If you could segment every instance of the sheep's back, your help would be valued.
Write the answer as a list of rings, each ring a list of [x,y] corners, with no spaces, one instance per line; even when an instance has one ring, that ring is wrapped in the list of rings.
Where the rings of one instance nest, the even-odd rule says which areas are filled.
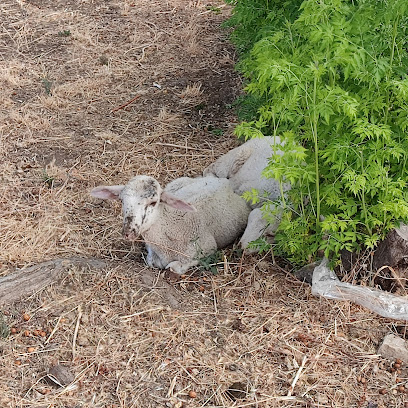
[[[205,230],[214,237],[218,248],[222,248],[227,246],[235,241],[242,234],[246,227],[250,210],[244,199],[234,193],[229,183],[228,185],[216,199],[205,201],[196,206],[198,207],[197,215],[201,214],[201,219],[205,221]]]
[[[222,193],[230,188],[229,183],[227,179],[210,177],[204,177],[194,178],[182,177],[184,178],[177,179],[173,181],[166,186],[165,191],[173,194],[178,198],[195,205],[197,203],[211,201],[214,197],[214,196]]]
[[[197,243],[198,253],[200,247],[206,247],[205,240],[215,240],[218,248],[223,248],[236,240],[242,233],[246,226],[249,213],[249,209],[246,203],[241,197],[234,193],[228,180],[211,177],[191,179],[185,178],[181,182],[176,180],[168,185],[165,190],[172,193],[178,198],[193,204],[197,211],[191,212],[176,209],[164,204],[160,204],[160,213],[154,225],[144,235],[146,242],[161,244],[154,247],[156,251],[161,253],[165,263],[177,259],[183,259],[182,255],[192,243]]]

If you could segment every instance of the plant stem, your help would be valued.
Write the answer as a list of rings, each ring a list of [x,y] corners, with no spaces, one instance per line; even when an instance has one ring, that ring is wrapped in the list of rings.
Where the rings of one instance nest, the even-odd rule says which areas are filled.
[[[369,228],[368,221],[367,208],[365,200],[365,194],[364,192],[365,186],[363,186],[362,189],[361,193],[362,209],[364,217],[365,223],[365,227],[366,227],[369,234],[371,237],[372,233],[370,226]],[[360,152],[361,156],[361,171],[363,176],[364,176],[364,172],[363,153],[362,151]]]
[[[280,179],[279,181],[279,185],[280,191],[282,202],[282,208],[286,209],[286,202],[284,193],[283,188],[283,183]]]
[[[318,144],[317,123],[317,119],[318,121],[316,109],[317,89],[317,71],[314,77],[313,100],[313,113],[312,132],[314,141],[315,159],[315,170],[316,178],[315,182],[316,188],[316,232],[320,231],[319,230],[320,218],[320,191],[319,168],[319,149]]]
[[[397,32],[399,21],[399,15],[397,15],[394,22],[393,29],[391,48],[390,63],[390,67],[389,71],[387,75],[387,84],[389,81],[389,77],[391,73],[392,75],[393,69],[393,64],[395,52],[396,42]],[[390,99],[389,90],[387,90],[387,96],[386,94],[387,101],[384,122],[386,125],[388,122],[388,118],[390,106]]]

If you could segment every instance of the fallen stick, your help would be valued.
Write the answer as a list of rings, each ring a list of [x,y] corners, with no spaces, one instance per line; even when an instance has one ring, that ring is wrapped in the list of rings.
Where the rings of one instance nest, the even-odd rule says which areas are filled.
[[[19,270],[4,277],[0,278],[0,305],[16,301],[22,297],[29,295],[38,291],[57,280],[62,273],[70,266],[75,265],[84,265],[99,268],[105,267],[106,263],[101,260],[93,258],[60,258],[55,260],[45,262],[23,269]]]
[[[129,105],[142,96],[141,94],[139,95],[138,95],[129,101],[122,105],[112,110],[110,113],[113,113],[119,110],[124,108]]]
[[[304,356],[302,360],[301,365],[298,370],[293,380],[288,392],[287,397],[291,397],[294,390],[296,384],[299,379],[304,368],[307,360],[307,356]]]
[[[76,348],[76,342],[78,334],[79,327],[82,315],[82,312],[80,304],[78,307],[78,313],[77,320],[74,332],[72,344],[72,360],[73,362],[75,358]]]

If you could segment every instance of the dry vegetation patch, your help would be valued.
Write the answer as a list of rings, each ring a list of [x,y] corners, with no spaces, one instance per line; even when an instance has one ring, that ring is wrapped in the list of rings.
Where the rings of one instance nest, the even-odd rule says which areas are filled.
[[[88,193],[96,184],[121,184],[136,174],[150,174],[164,183],[176,177],[199,175],[205,166],[237,143],[231,133],[236,119],[230,108],[242,86],[233,68],[234,52],[221,25],[230,12],[223,2],[114,0],[77,1],[5,0],[0,3],[0,84],[2,91],[0,115],[0,275],[5,276],[20,268],[55,258],[76,257],[105,259],[107,266],[98,269],[68,263],[59,282],[19,302],[3,307],[0,324],[3,337],[0,342],[0,407],[9,407],[272,407],[406,407],[406,395],[401,390],[407,383],[408,371],[404,365],[394,370],[374,353],[380,340],[388,331],[406,333],[406,325],[394,323],[352,305],[330,302],[312,297],[308,288],[274,265],[269,258],[239,256],[232,250],[225,251],[216,265],[218,273],[201,272],[175,280],[145,266],[141,243],[130,244],[120,239],[120,205],[91,199]],[[69,371],[58,386],[49,376],[58,374],[59,364]]]

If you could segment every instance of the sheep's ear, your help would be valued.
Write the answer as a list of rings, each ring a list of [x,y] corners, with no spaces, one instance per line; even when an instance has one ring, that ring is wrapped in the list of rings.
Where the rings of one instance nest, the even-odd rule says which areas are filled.
[[[196,211],[196,208],[190,204],[182,200],[167,192],[162,192],[160,199],[160,201],[176,209],[185,211],[190,212]]]
[[[100,186],[96,187],[90,192],[91,196],[98,198],[105,199],[114,200],[118,200],[120,194],[124,187],[124,185],[118,185],[114,186]]]

